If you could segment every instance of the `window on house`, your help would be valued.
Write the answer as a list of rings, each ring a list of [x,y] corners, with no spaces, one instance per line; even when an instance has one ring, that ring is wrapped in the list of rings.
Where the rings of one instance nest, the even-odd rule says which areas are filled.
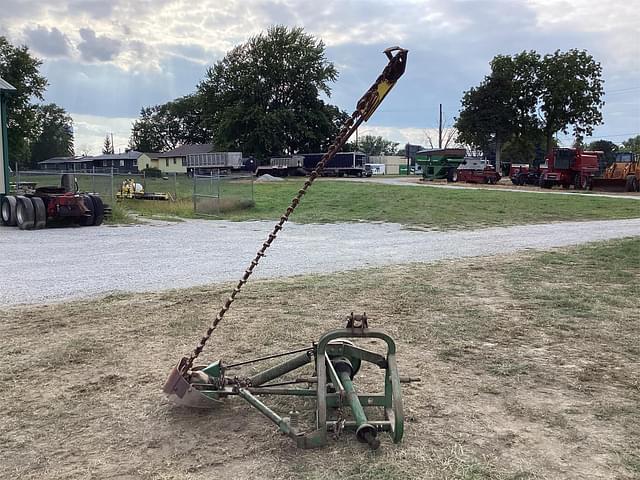
[[[168,168],[169,164],[169,159],[166,159],[166,165]]]
[[[175,157],[173,160],[173,164],[176,165],[177,161]]]
[[[124,160],[120,160],[120,166],[123,167],[125,166],[125,162]]]

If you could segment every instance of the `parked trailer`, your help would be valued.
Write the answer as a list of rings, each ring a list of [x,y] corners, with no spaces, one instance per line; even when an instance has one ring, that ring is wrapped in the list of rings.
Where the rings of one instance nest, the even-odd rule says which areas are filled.
[[[361,152],[341,152],[336,154],[328,163],[321,174],[328,176],[343,176],[347,175],[363,177],[371,175],[371,171],[365,168],[365,164],[368,163],[368,156]],[[304,157],[303,168],[309,172],[314,169],[325,154],[323,153],[314,153],[310,154],[301,154]]]
[[[296,155],[291,157],[274,157],[270,159],[269,165],[257,167],[255,171],[256,176],[260,176],[266,174],[279,177],[296,176],[305,176],[308,172],[303,168],[304,162],[304,156]]]
[[[76,224],[82,226],[97,226],[102,224],[107,208],[98,195],[79,193],[75,187],[75,178],[70,174],[62,174],[61,187],[46,186],[33,189],[18,190],[16,195],[5,195],[0,200],[0,218],[4,226],[18,226],[21,230],[41,229],[50,224]]]
[[[207,174],[213,170],[224,172],[243,171],[253,171],[255,168],[255,160],[251,158],[244,159],[241,152],[211,152],[209,153],[191,154],[187,155],[184,164],[189,174]]]
[[[546,159],[547,169],[540,175],[539,184],[541,188],[551,188],[555,185],[559,185],[566,189],[572,186],[576,189],[588,190],[592,188],[592,180],[600,174],[600,170],[602,163],[603,152],[587,151],[571,148],[554,148]]]
[[[498,183],[501,178],[500,174],[496,171],[495,166],[491,165],[488,160],[475,157],[466,157],[453,173],[449,181],[458,182],[475,183],[494,184]]]

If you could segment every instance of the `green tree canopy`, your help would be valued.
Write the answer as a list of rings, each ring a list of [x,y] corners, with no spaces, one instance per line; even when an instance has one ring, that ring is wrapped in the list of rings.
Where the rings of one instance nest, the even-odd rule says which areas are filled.
[[[55,104],[46,104],[36,106],[36,122],[38,130],[37,135],[32,143],[30,148],[31,154],[30,160],[31,166],[37,166],[38,162],[57,156],[74,156],[74,144],[73,123],[71,118],[64,109]]]
[[[30,160],[30,142],[38,135],[38,108],[30,102],[34,99],[42,100],[44,92],[47,86],[47,80],[38,71],[42,63],[39,59],[32,57],[27,47],[23,46],[16,47],[9,43],[5,37],[0,36],[0,76],[17,89],[9,98],[7,103],[8,113],[8,141],[9,157],[22,165],[27,165]]]
[[[399,144],[385,139],[381,136],[365,135],[359,138],[358,143],[352,142],[346,143],[342,151],[359,151],[371,156],[388,155],[395,155]]]
[[[585,150],[598,151],[603,151],[608,165],[615,161],[615,154],[618,150],[618,145],[613,142],[606,140],[598,140],[587,144]]]
[[[640,155],[640,135],[638,135],[628,139],[621,144],[621,151],[627,151],[636,153],[636,155]]]
[[[161,105],[142,108],[139,119],[134,123],[129,143],[129,148],[143,152],[161,152],[173,149],[183,144],[208,143],[211,139],[211,133],[202,126],[202,103],[199,95],[187,95]]]
[[[284,26],[276,26],[229,51],[224,58],[211,67],[197,89],[203,101],[205,127],[211,131],[216,145],[223,149],[241,150],[262,159],[272,155],[291,154],[303,151],[321,151],[326,149],[345,116],[339,109],[326,103],[320,98],[321,94],[330,95],[330,83],[336,80],[338,74],[333,64],[326,59],[324,43],[305,33],[302,28],[288,28]]]
[[[102,154],[113,154],[114,152],[114,146],[112,145],[111,138],[109,134],[105,134],[105,139],[103,145]]]
[[[559,131],[568,134],[571,127],[575,138],[580,139],[585,135],[592,135],[593,127],[602,123],[602,116],[601,109],[604,104],[602,97],[603,93],[602,68],[586,51],[573,49],[566,52],[557,51],[553,54],[546,54],[540,63],[539,70],[540,85],[541,89],[539,98],[542,121],[542,128],[545,132],[547,141],[547,147],[550,147],[553,136]]]

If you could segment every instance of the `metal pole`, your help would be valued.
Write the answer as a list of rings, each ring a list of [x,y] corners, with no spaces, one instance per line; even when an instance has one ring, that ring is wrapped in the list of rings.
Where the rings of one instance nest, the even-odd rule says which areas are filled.
[[[357,427],[358,427],[357,432],[360,432],[362,426],[367,424],[367,419],[364,411],[352,382],[348,371],[341,369],[338,374],[346,393]],[[370,426],[362,429],[362,440],[367,442],[372,449],[377,449],[381,443],[376,437],[375,428]]]
[[[308,351],[305,352],[277,365],[274,366],[250,378],[251,386],[256,387],[261,385],[285,374],[311,362],[311,357]]]
[[[439,129],[438,144],[438,148],[442,150],[442,135],[443,127],[442,122],[443,124],[442,111],[442,104],[439,104]]]

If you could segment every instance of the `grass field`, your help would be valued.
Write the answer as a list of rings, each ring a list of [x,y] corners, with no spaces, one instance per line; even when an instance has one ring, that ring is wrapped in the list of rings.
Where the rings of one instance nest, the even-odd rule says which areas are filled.
[[[194,346],[230,289],[228,285],[151,294],[119,294],[96,300],[1,310],[0,336],[12,340],[0,344],[0,387],[4,393],[0,408],[0,456],[3,460],[2,478],[289,479],[528,479],[549,478],[632,479],[640,477],[640,312],[637,305],[640,280],[640,239],[631,239],[547,252],[367,270],[250,283],[213,336],[202,361],[249,358],[309,344],[324,331],[341,326],[347,313],[367,311],[372,327],[384,329],[398,341],[400,375],[422,377],[422,383],[403,386],[406,421],[404,442],[396,446],[383,437],[382,448],[373,453],[347,433],[317,452],[297,450],[268,420],[236,398],[215,411],[192,411],[172,406],[159,391],[172,364]],[[284,414],[293,409],[313,408],[311,404],[290,404],[282,400],[276,403]],[[373,387],[374,372],[363,369],[355,381]]]
[[[634,200],[568,195],[548,195],[481,190],[453,190],[333,181],[323,179],[314,184],[291,218],[299,223],[319,223],[349,221],[384,221],[429,228],[444,229],[549,222],[567,220],[586,220],[640,217],[640,203]],[[300,187],[302,181],[298,179],[281,182],[255,183],[255,206],[249,209],[232,211],[218,217],[233,220],[278,219]],[[174,215],[187,218],[194,216],[191,199],[175,202],[129,201],[125,206],[145,215]]]

